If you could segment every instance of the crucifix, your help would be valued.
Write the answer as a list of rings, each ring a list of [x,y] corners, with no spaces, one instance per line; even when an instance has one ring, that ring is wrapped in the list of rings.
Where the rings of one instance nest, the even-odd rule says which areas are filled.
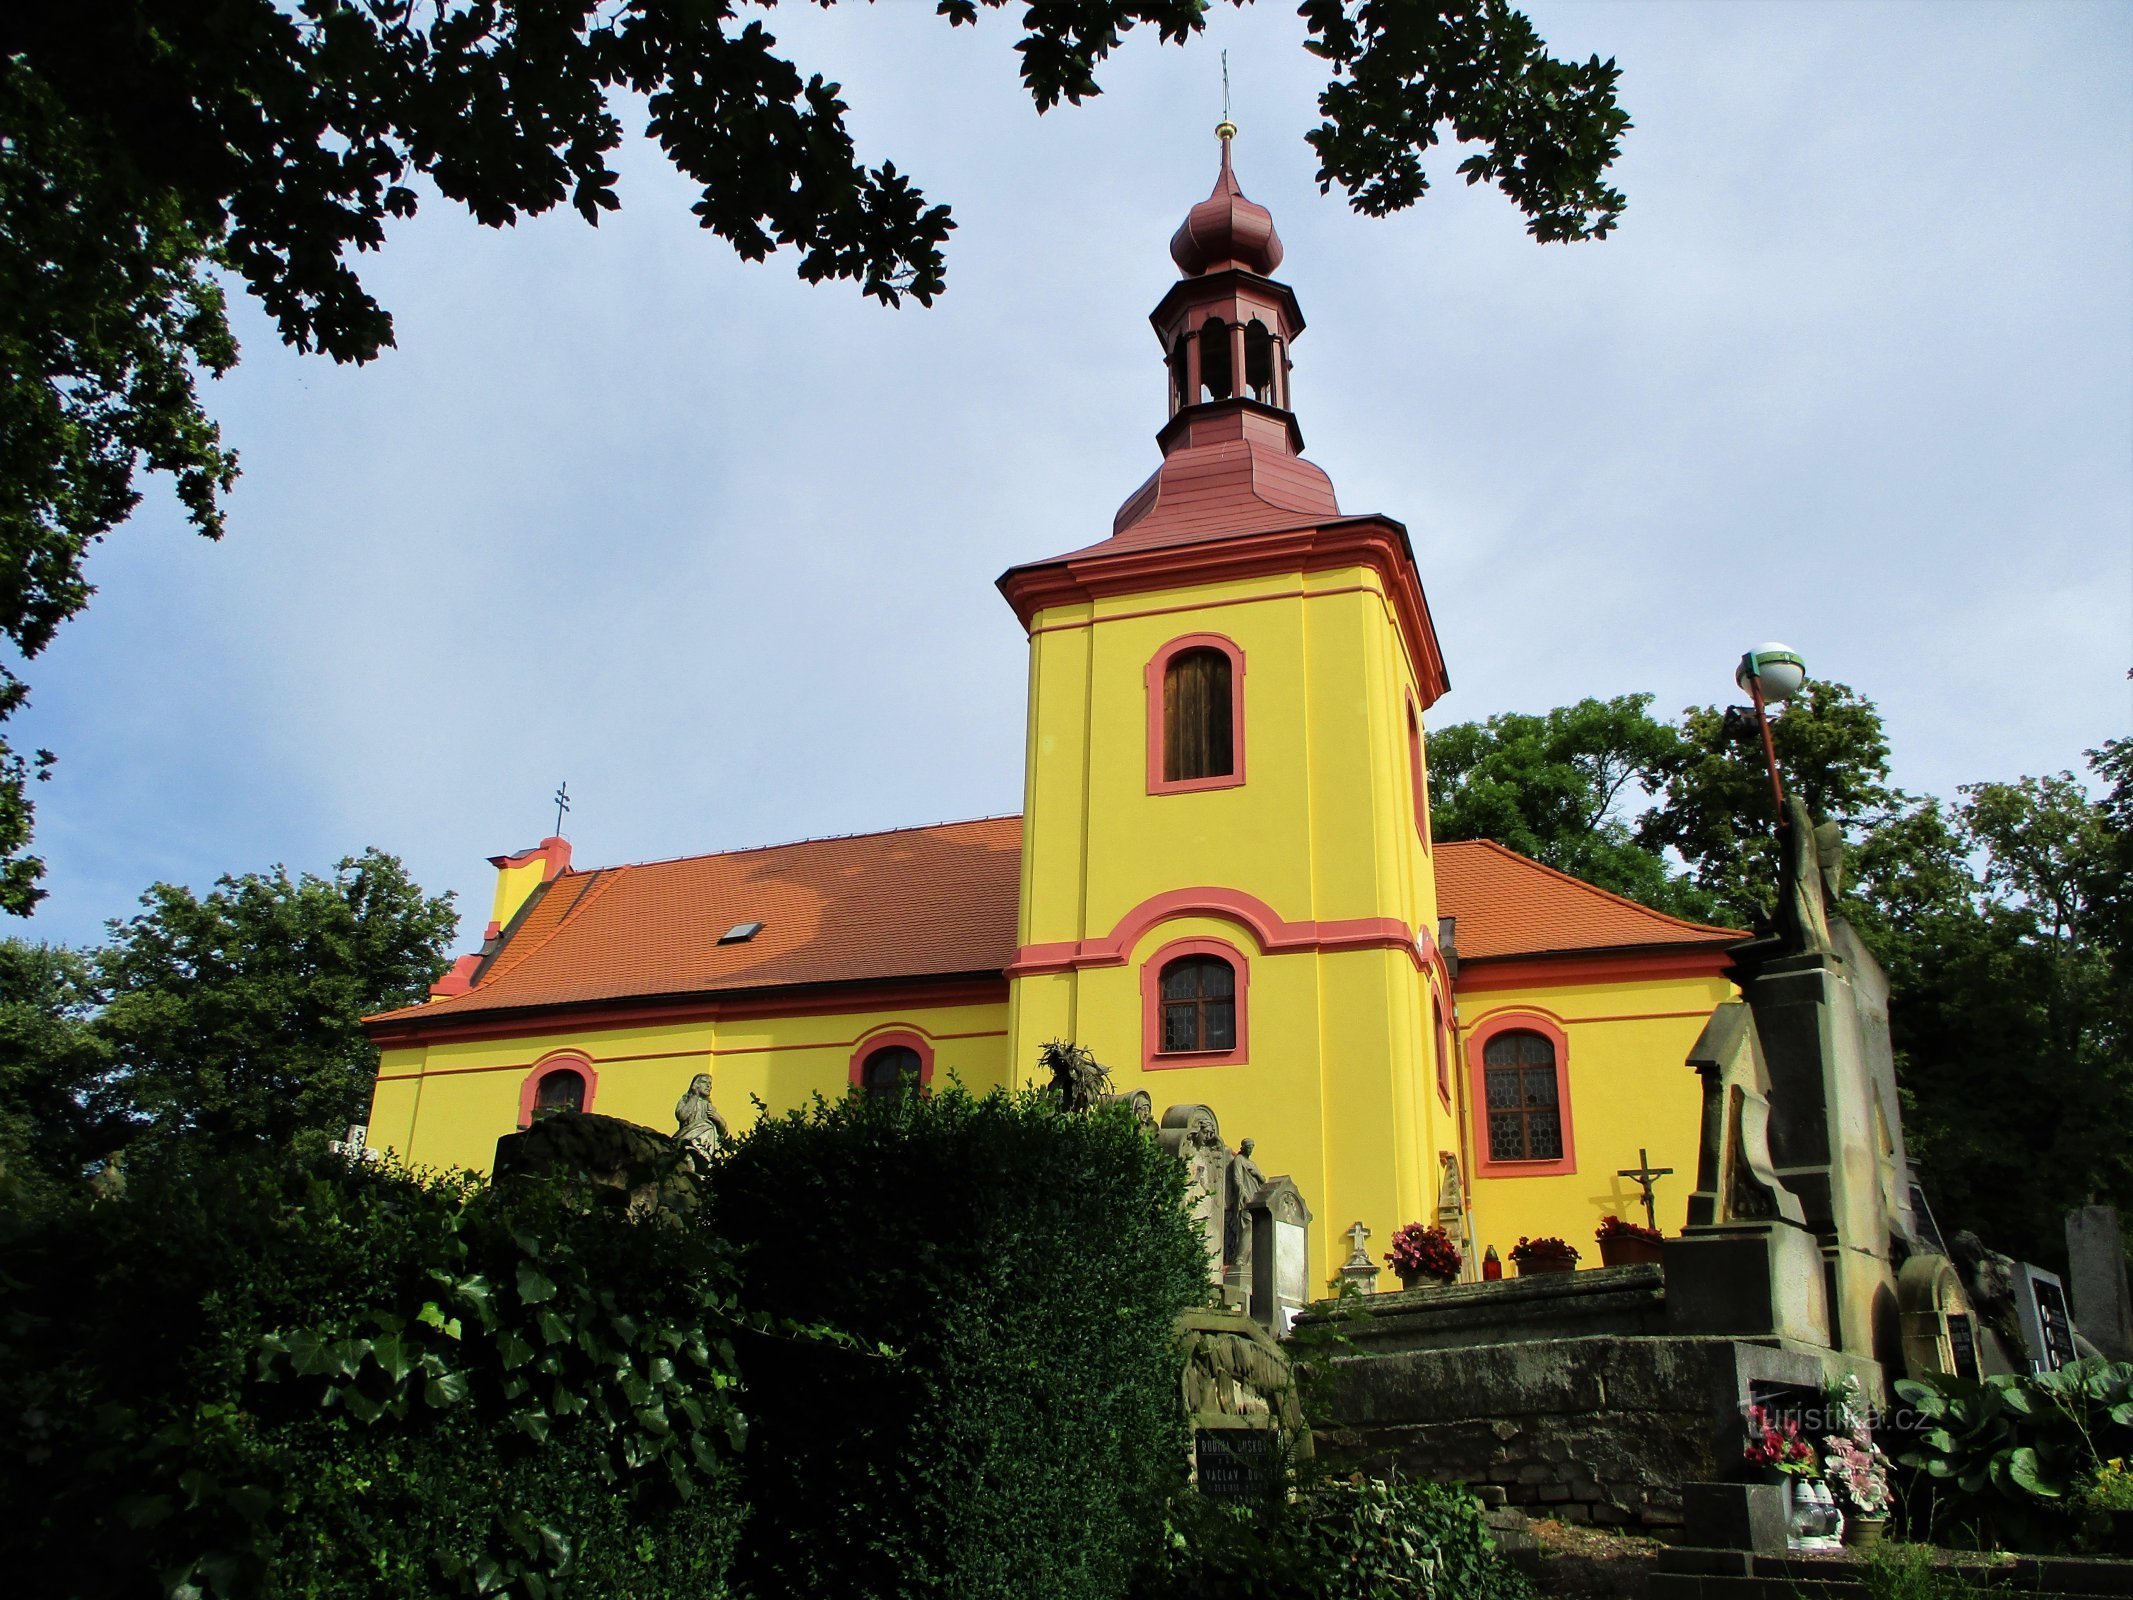
[[[1656,1212],[1653,1190],[1653,1179],[1673,1174],[1674,1169],[1668,1168],[1655,1169],[1650,1166],[1647,1149],[1640,1147],[1640,1167],[1636,1169],[1619,1169],[1616,1176],[1634,1179],[1640,1184],[1648,1225],[1656,1230]]]
[[[1371,1231],[1359,1220],[1345,1232],[1351,1243],[1351,1253],[1348,1264],[1367,1264],[1369,1260],[1365,1242]]]
[[[557,806],[557,820],[555,834],[560,837],[562,833],[564,816],[570,807],[566,781],[560,785],[553,798]]]

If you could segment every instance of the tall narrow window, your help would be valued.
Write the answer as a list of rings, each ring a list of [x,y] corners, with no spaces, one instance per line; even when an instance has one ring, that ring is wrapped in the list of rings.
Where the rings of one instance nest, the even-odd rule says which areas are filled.
[[[893,1045],[873,1051],[864,1062],[861,1075],[862,1087],[868,1099],[877,1100],[917,1091],[922,1079],[923,1061],[917,1051],[907,1046]]]
[[[1432,992],[1430,1000],[1431,1037],[1436,1056],[1436,1068],[1437,1086],[1440,1097],[1448,1107],[1451,1102],[1451,1040],[1444,1021],[1442,1008],[1436,994]]]
[[[578,1112],[584,1110],[586,1082],[582,1074],[573,1069],[563,1068],[548,1072],[538,1082],[532,1114],[535,1121],[560,1112]]]
[[[1245,329],[1245,374],[1247,390],[1253,400],[1275,405],[1275,346],[1273,336],[1263,323],[1255,318]]]
[[[1414,706],[1411,701],[1407,707],[1407,730],[1412,804],[1417,832],[1426,850],[1430,845],[1428,801],[1422,734]]]
[[[1161,1050],[1162,1054],[1234,1050],[1236,1043],[1236,975],[1234,969],[1219,957],[1195,955],[1174,960],[1163,967],[1160,977]]]
[[[1499,1033],[1487,1040],[1483,1058],[1489,1153],[1491,1161],[1554,1161],[1563,1158],[1564,1150],[1555,1050],[1550,1040],[1538,1033],[1514,1030]]]
[[[1194,648],[1179,653],[1167,663],[1164,678],[1163,778],[1168,783],[1232,775],[1235,769],[1231,663],[1225,654],[1212,648]]]
[[[1210,317],[1201,327],[1198,337],[1200,350],[1201,380],[1209,398],[1215,400],[1228,398],[1235,392],[1229,329],[1217,318]]]
[[[1188,376],[1189,364],[1188,357],[1189,333],[1180,333],[1173,346],[1169,358],[1173,397],[1172,412],[1194,403],[1196,397],[1189,392]]]

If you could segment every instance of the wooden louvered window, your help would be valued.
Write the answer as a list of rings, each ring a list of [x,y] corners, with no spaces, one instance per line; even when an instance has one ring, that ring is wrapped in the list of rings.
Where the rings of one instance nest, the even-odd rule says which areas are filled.
[[[1197,647],[1173,655],[1164,670],[1162,779],[1171,783],[1230,776],[1236,771],[1231,662],[1226,654],[1211,647]]]
[[[1484,1047],[1483,1062],[1489,1155],[1492,1161],[1560,1161],[1564,1155],[1563,1124],[1555,1048],[1549,1039],[1536,1032],[1512,1030],[1491,1036]]]
[[[861,1082],[865,1094],[870,1101],[918,1091],[923,1077],[923,1062],[917,1051],[907,1046],[888,1046],[873,1052],[863,1063]]]
[[[1161,1052],[1166,1054],[1208,1051],[1230,1051],[1236,1048],[1236,973],[1229,963],[1215,956],[1196,955],[1180,958],[1165,965],[1160,975]]]

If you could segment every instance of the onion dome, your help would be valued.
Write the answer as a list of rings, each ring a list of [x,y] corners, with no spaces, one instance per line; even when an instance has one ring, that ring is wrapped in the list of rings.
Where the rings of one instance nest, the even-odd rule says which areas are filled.
[[[1284,256],[1269,210],[1244,198],[1232,169],[1231,144],[1237,129],[1227,120],[1216,129],[1221,143],[1221,168],[1209,198],[1193,207],[1170,243],[1170,252],[1179,269],[1189,277],[1235,267],[1263,275],[1272,274]]]

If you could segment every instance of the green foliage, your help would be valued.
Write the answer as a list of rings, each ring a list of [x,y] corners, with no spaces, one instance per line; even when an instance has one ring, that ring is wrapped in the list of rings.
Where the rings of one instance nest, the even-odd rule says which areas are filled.
[[[891,163],[859,160],[838,84],[796,66],[744,0],[646,0],[605,8],[574,0],[442,0],[423,6],[324,0],[103,0],[98,5],[0,9],[0,488],[0,630],[30,657],[91,594],[81,567],[88,548],[132,512],[138,465],[172,474],[191,522],[216,538],[237,466],[196,393],[199,373],[223,374],[237,359],[217,272],[235,273],[295,347],[362,363],[393,342],[393,321],[350,265],[419,207],[420,179],[489,227],[570,205],[590,224],[618,206],[619,106],[642,105],[645,134],[695,187],[698,222],[751,262],[790,247],[804,280],[849,279],[883,303],[930,302],[946,286],[943,247],[954,222]],[[1459,168],[1469,183],[1492,181],[1526,213],[1541,240],[1605,236],[1625,204],[1601,179],[1629,122],[1616,104],[1614,64],[1553,61],[1526,18],[1503,4],[1390,7],[1370,0],[1314,0],[1304,8],[1313,50],[1335,66],[1313,143],[1322,187],[1339,181],[1371,215],[1406,207],[1426,191],[1419,160],[1445,127],[1476,151]],[[1206,0],[1084,0],[1025,8],[1020,72],[1039,111],[1097,94],[1096,70],[1137,24],[1179,43],[1205,28]],[[0,908],[25,915],[40,896],[27,784],[52,758],[20,758],[0,741]],[[961,26],[1008,0],[938,0],[937,13]],[[21,703],[25,687],[0,667],[0,722]]]
[[[359,1023],[370,1012],[420,999],[445,965],[444,950],[457,924],[450,896],[427,897],[392,856],[372,850],[340,862],[332,878],[273,871],[222,877],[204,898],[182,887],[158,883],[142,897],[143,913],[111,928],[112,942],[95,956],[105,1004],[94,1026],[121,1071],[132,1106],[156,1134],[199,1136],[224,1144],[280,1143],[303,1131],[336,1136],[348,1123],[364,1121],[377,1058]]]
[[[1690,879],[1730,920],[1745,927],[1770,916],[1780,875],[1774,804],[1760,737],[1750,730],[1730,731],[1722,708],[1705,706],[1684,711],[1679,745],[1662,770],[1658,805],[1639,822],[1638,835],[1648,847],[1669,850],[1685,863]],[[1788,792],[1801,796],[1815,820],[1839,822],[1851,844],[1898,807],[1900,797],[1887,786],[1889,752],[1877,707],[1842,683],[1811,680],[1802,695],[1771,719],[1772,740]]]
[[[1855,1571],[1870,1600],[1970,1600],[1987,1592],[1986,1586],[1972,1582],[1960,1568],[1936,1558],[1936,1551],[1930,1546],[1912,1543],[1887,1542],[1866,1553]]]
[[[1462,1487],[1355,1476],[1314,1481],[1291,1497],[1275,1492],[1262,1505],[1222,1503],[1188,1492],[1173,1508],[1167,1561],[1144,1577],[1141,1592],[1150,1600],[1527,1600],[1533,1592],[1521,1574],[1497,1552],[1478,1501]]]
[[[1182,1170],[1121,1106],[1069,1115],[1047,1091],[975,1098],[957,1086],[925,1096],[846,1100],[760,1121],[720,1164],[712,1193],[716,1226],[743,1249],[743,1299],[753,1312],[804,1323],[832,1322],[855,1340],[847,1348],[754,1335],[738,1341],[751,1399],[751,1446],[743,1464],[751,1510],[740,1565],[764,1600],[821,1595],[987,1600],[1000,1595],[1115,1596],[1159,1537],[1163,1502],[1182,1477],[1186,1449],[1173,1330],[1178,1313],[1205,1298],[1205,1254],[1182,1204]]]
[[[1897,1382],[1898,1395],[1927,1425],[1898,1460],[1923,1472],[1936,1487],[1935,1522],[1976,1523],[2002,1541],[2024,1546],[2065,1537],[2067,1498],[2108,1459],[2122,1459],[2133,1447],[2133,1366],[2089,1358],[2055,1371],[2032,1375],[1997,1375],[1978,1381],[1945,1376]]]
[[[125,1142],[132,1129],[109,1089],[109,1050],[92,1025],[99,996],[92,963],[82,952],[6,938],[0,941],[0,1173],[12,1188],[0,1201],[20,1205],[48,1203],[78,1184],[86,1165]]]
[[[1713,901],[1671,870],[1658,852],[1639,840],[1631,803],[1657,787],[1681,751],[1682,735],[1649,714],[1650,694],[1636,694],[1603,701],[1590,698],[1539,716],[1510,712],[1479,723],[1454,724],[1433,732],[1428,743],[1432,834],[1442,840],[1489,839],[1567,873],[1673,914],[1702,919],[1714,913]]]
[[[1839,909],[1886,970],[1909,1148],[1945,1225],[1974,1229],[1997,1248],[2047,1263],[2063,1258],[2063,1213],[2096,1200],[2133,1208],[2133,904],[2133,741],[2112,741],[2088,757],[2101,798],[2072,773],[1966,786],[1954,805],[1892,787],[1888,743],[1875,705],[1841,683],[1812,683],[1803,697],[1773,718],[1773,740],[1786,783],[1819,819],[1839,822],[1847,844]],[[1674,727],[1649,716],[1647,695],[1444,727],[1429,742],[1433,825],[1440,839],[1489,838],[1664,912],[1750,928],[1767,923],[1779,874],[1773,802],[1759,736],[1715,707],[1690,707]],[[1973,1113],[1986,1102],[1999,1108],[1989,1123]]]
[[[0,1413],[19,1421],[0,1457],[0,1561],[22,1592],[97,1599],[155,1591],[184,1600],[471,1595],[643,1597],[714,1594],[737,1519],[725,1462],[743,1431],[731,1345],[731,1266],[702,1229],[628,1224],[620,1213],[534,1186],[502,1191],[324,1156],[146,1163],[120,1198],[0,1221]]]

